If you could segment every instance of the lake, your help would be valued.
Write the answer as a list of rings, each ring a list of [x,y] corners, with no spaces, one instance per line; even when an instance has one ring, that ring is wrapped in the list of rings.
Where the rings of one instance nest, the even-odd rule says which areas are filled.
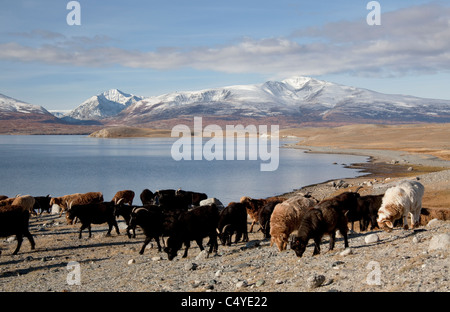
[[[147,188],[153,191],[160,189],[181,189],[206,193],[210,197],[216,197],[226,205],[231,201],[238,201],[243,196],[262,198],[282,194],[304,186],[338,178],[361,176],[359,170],[344,168],[343,164],[367,162],[368,158],[359,156],[323,154],[310,154],[298,149],[279,148],[279,168],[274,171],[260,171],[260,160],[247,160],[185,160],[177,161],[172,158],[171,149],[176,139],[164,138],[101,139],[75,135],[52,135],[14,136],[0,135],[0,195],[14,196],[18,194],[38,196],[56,196],[93,191],[102,191],[105,201],[109,201],[118,190],[132,189],[136,194],[134,204],[141,205],[139,195],[143,189]],[[296,141],[281,141],[280,145]]]

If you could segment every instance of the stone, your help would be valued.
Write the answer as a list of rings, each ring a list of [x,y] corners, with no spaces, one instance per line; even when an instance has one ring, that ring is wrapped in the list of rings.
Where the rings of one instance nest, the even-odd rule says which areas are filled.
[[[220,277],[222,275],[223,271],[221,270],[219,270],[215,272],[215,276],[218,277]]]
[[[257,286],[255,287],[259,287],[265,284],[265,280],[263,279],[261,279],[257,281],[255,285]]]
[[[128,265],[130,265],[136,263],[135,259],[131,259],[128,261]]]
[[[247,287],[248,283],[244,280],[245,281],[241,281],[237,282],[235,286],[239,289],[240,288]]]
[[[312,289],[315,288],[319,287],[323,284],[325,280],[325,276],[324,275],[314,274],[314,275],[310,277],[307,279],[307,283],[308,287]]]
[[[353,254],[353,250],[349,247],[348,246],[345,250],[340,253],[341,256],[346,256],[352,254]]]
[[[195,259],[198,260],[202,260],[207,258],[208,256],[208,254],[206,250],[201,251],[198,255],[197,255]]]
[[[446,233],[442,234],[437,234],[433,236],[430,242],[428,249],[429,251],[436,250],[446,250],[450,248],[450,234]]]
[[[162,260],[162,257],[160,256],[154,256],[156,257],[152,257],[151,260],[154,261],[158,261]]]
[[[192,262],[187,262],[189,263],[186,263],[184,267],[185,269],[185,270],[189,271],[190,270],[196,270],[198,266],[197,264]]]
[[[431,227],[430,228],[437,226],[441,224],[441,220],[440,220],[436,218],[435,218],[431,220],[430,220],[427,225],[427,227]]]
[[[374,234],[370,234],[365,237],[365,241],[367,245],[368,244],[375,243],[379,241],[379,238],[377,234],[373,233]]]

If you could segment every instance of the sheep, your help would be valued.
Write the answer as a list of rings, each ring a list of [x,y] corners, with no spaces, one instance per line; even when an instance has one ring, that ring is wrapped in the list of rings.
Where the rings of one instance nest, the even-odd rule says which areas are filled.
[[[357,205],[357,201],[360,196],[357,192],[346,192],[332,198],[323,200],[304,214],[297,232],[297,236],[291,241],[291,249],[293,249],[298,257],[302,257],[309,239],[313,238],[315,243],[313,255],[320,254],[320,244],[322,237],[326,234],[330,235],[329,251],[334,249],[336,232],[338,229],[344,239],[344,245],[346,249],[349,246],[347,237],[348,227],[347,213],[356,209]]]
[[[388,189],[383,197],[381,206],[378,212],[378,216],[377,221],[381,229],[382,229],[388,232],[392,231],[394,225],[394,221],[398,219],[402,219],[404,229],[408,229],[407,216],[409,212],[411,219],[411,223],[412,229],[420,224],[420,217],[422,206],[422,199],[425,188],[420,182],[407,180],[401,182],[397,185]]]
[[[24,210],[28,210],[31,214],[36,215],[38,214],[33,209],[35,202],[35,198],[29,195],[23,195],[25,196],[20,196],[15,198],[11,205],[15,206],[19,206],[23,208]]]
[[[24,210],[22,207],[10,205],[1,207],[0,212],[0,237],[7,237],[12,235],[16,235],[17,245],[13,255],[15,255],[19,252],[21,245],[23,241],[23,236],[27,237],[31,245],[31,250],[35,250],[35,243],[33,237],[29,231],[29,221],[30,213],[28,210]]]
[[[121,191],[118,191],[113,198],[112,201],[113,202],[117,205],[121,199],[123,204],[127,204],[131,206],[135,195],[134,191],[130,190],[125,190]]]
[[[310,208],[318,203],[317,199],[307,197],[300,195],[291,198],[281,203],[276,205],[270,218],[270,232],[271,240],[270,247],[275,243],[280,251],[285,250],[288,243],[290,234],[294,231],[298,230],[303,214]]]
[[[253,228],[256,223],[259,222],[259,212],[264,206],[265,205],[270,202],[279,200],[280,199],[276,197],[272,197],[265,199],[253,199],[247,196],[243,196],[245,197],[241,197],[240,202],[246,206],[247,212],[247,213],[252,221],[252,223],[249,231],[253,233]]]

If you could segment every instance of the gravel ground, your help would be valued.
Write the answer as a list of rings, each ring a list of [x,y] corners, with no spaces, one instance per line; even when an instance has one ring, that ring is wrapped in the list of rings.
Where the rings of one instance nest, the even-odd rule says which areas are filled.
[[[396,229],[390,233],[377,230],[364,233],[353,233],[349,238],[350,249],[343,250],[343,240],[339,238],[334,251],[328,251],[328,238],[323,239],[321,255],[312,256],[313,246],[309,246],[302,258],[297,258],[291,249],[281,253],[264,240],[260,232],[250,234],[250,241],[229,246],[220,246],[217,254],[209,257],[196,246],[190,249],[188,257],[184,259],[178,257],[168,262],[166,253],[159,253],[155,247],[146,249],[144,255],[138,254],[144,235],[139,233],[136,239],[129,239],[124,235],[105,237],[106,228],[97,225],[92,238],[77,239],[77,229],[63,224],[62,219],[48,215],[33,222],[33,233],[36,239],[37,249],[31,252],[26,240],[17,256],[10,255],[16,242],[2,243],[5,249],[0,261],[0,290],[20,292],[75,291],[98,292],[110,291],[143,292],[190,292],[213,291],[217,292],[250,291],[274,292],[339,291],[351,292],[360,291],[409,291],[450,291],[449,272],[449,248],[431,250],[433,237],[450,232],[450,222],[437,220],[426,226],[413,230]],[[322,275],[323,280],[319,287],[309,280]]]
[[[194,242],[186,259],[178,257],[168,262],[166,254],[149,245],[143,256],[138,253],[145,237],[139,230],[136,239],[129,239],[125,234],[123,221],[120,221],[121,235],[105,236],[106,226],[93,226],[93,235],[90,239],[85,231],[82,239],[78,239],[78,225],[66,225],[64,217],[44,214],[31,219],[31,230],[36,242],[36,250],[32,251],[26,238],[18,255],[11,255],[17,243],[9,239],[1,239],[2,254],[0,258],[0,291],[5,292],[162,292],[365,292],[446,292],[450,291],[449,272],[449,253],[450,221],[435,220],[414,230],[405,230],[398,228],[389,233],[378,230],[361,233],[351,233],[349,240],[350,249],[343,250],[343,241],[339,238],[333,251],[328,251],[328,237],[324,237],[320,255],[312,256],[313,249],[312,240],[302,258],[297,258],[292,250],[280,252],[266,240],[262,240],[262,232],[249,233],[250,242],[219,247],[218,253],[207,258]],[[329,196],[337,191],[332,181],[300,189],[284,196],[288,197],[300,192],[311,191],[316,198],[323,198]],[[344,180],[350,188],[370,182],[373,191],[385,188],[399,179],[374,179],[362,178]],[[423,184],[448,184],[450,170],[420,175]],[[436,247],[436,241],[443,247]]]

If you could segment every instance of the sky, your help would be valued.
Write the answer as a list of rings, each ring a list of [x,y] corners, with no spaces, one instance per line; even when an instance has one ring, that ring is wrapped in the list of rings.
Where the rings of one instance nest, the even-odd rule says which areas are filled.
[[[233,85],[262,83],[269,80],[281,80],[295,76],[304,76],[391,94],[404,94],[430,98],[450,99],[450,3],[446,1],[404,0],[378,0],[380,25],[369,25],[367,19],[374,20],[375,9],[367,0],[314,1],[292,0],[231,0],[225,1],[203,0],[152,1],[78,0],[80,14],[65,0],[0,0],[0,93],[33,104],[40,105],[50,110],[66,110],[74,108],[90,97],[113,88],[140,96],[154,96],[177,91],[199,90]],[[68,25],[67,17],[79,18],[80,25]]]

